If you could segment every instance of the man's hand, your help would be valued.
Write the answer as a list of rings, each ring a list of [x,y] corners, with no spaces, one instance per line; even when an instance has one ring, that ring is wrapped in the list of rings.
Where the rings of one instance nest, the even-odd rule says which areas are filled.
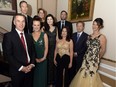
[[[23,66],[23,68],[21,70],[22,72],[27,73],[31,71],[34,66],[35,65],[31,64],[27,66]]]
[[[29,70],[27,66],[23,66],[23,68],[21,70],[22,72],[27,73],[31,71],[30,68]]]
[[[77,57],[78,56],[77,52],[74,52],[74,57]]]
[[[31,70],[34,66],[35,65],[31,64],[27,66],[28,70],[30,70],[31,72]]]

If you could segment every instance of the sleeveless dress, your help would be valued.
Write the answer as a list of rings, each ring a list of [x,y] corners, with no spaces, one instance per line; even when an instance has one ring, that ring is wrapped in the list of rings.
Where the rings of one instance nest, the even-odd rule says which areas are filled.
[[[47,87],[47,60],[44,60],[44,61],[40,63],[36,63],[34,74],[34,82],[32,83],[34,83],[33,87]],[[39,38],[36,42],[34,39],[34,43],[36,52],[36,58],[42,58],[44,55],[45,46],[44,45],[44,34],[42,31]]]
[[[93,39],[92,40],[91,36],[88,37],[87,44],[88,48],[84,56],[84,59],[82,65],[80,69],[72,81],[70,85],[70,87],[103,87],[102,82],[98,73],[99,62],[100,64],[99,59],[100,46],[100,42],[99,37],[102,35],[99,35],[99,36]]]
[[[48,85],[56,83],[55,82],[55,71],[56,71],[54,63],[54,54],[56,43],[56,42],[57,28],[55,28],[52,32],[50,31],[45,31],[46,35],[47,33],[48,39],[48,50],[47,61],[48,59],[47,64],[47,77],[48,75],[47,80]]]

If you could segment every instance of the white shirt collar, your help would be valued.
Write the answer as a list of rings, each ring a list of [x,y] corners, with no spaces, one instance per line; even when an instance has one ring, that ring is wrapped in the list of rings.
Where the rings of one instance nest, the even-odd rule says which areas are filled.
[[[81,35],[83,32],[84,31],[78,33],[77,31],[78,35],[79,34],[80,37]]]
[[[27,14],[20,13],[23,14],[26,18],[27,16]]]
[[[65,20],[62,20],[60,21],[65,23]]]
[[[19,36],[21,36],[20,33],[23,33],[24,35],[24,31],[19,31],[17,28],[16,30]]]
[[[16,30],[17,32],[20,38],[21,38],[21,34],[19,33],[23,33],[23,35],[26,47],[26,51],[28,60],[29,63],[30,61],[30,57],[28,51],[26,39],[24,33],[24,31],[19,31],[17,28]]]

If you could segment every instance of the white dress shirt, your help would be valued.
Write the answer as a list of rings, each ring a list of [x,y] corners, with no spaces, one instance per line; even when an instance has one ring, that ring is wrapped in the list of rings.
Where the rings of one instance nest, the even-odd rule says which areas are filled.
[[[23,33],[23,35],[26,47],[26,51],[28,60],[29,63],[30,61],[30,57],[28,51],[27,44],[25,36],[24,31],[22,32],[17,29],[16,30],[17,32],[20,38],[21,38],[21,34],[19,33]],[[23,67],[23,64],[19,69],[20,72]]]

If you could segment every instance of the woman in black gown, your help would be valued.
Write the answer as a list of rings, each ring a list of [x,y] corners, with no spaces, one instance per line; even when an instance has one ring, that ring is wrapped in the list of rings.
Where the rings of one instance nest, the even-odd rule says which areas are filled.
[[[58,36],[57,32],[58,34],[57,28],[53,25],[55,24],[55,20],[53,16],[54,15],[48,14],[45,19],[45,28],[44,32],[48,35],[48,51],[47,60],[48,58],[47,72],[48,73],[47,76],[48,76],[47,79],[49,80],[47,80],[49,87],[53,87],[53,86],[55,82],[55,67],[53,59],[54,61],[54,54],[56,42],[57,38],[58,40]]]

